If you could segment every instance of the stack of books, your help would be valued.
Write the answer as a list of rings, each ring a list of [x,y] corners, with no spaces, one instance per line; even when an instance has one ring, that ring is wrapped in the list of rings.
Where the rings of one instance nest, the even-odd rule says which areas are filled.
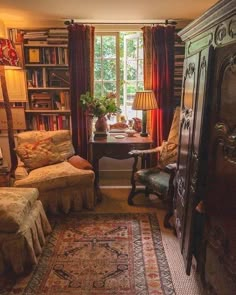
[[[63,28],[59,29],[49,29],[48,34],[48,39],[47,37],[48,44],[54,44],[58,43],[63,44],[67,44],[68,40],[68,30]]]

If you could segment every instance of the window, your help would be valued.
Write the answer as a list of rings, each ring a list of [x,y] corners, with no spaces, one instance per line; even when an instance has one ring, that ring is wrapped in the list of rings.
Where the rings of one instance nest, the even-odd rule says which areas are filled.
[[[116,93],[117,103],[119,105],[126,120],[136,117],[141,117],[141,111],[132,110],[132,104],[136,91],[143,90],[143,38],[141,32],[113,32],[109,33],[96,33],[95,38],[95,48],[94,71],[94,96],[99,97],[105,95],[110,92]]]

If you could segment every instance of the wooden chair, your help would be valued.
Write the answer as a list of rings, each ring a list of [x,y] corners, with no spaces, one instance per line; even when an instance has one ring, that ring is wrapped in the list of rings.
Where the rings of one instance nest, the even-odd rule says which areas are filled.
[[[134,161],[132,173],[131,178],[131,183],[132,187],[130,193],[128,197],[128,204],[133,206],[133,199],[137,194],[144,193],[147,197],[151,194],[155,194],[162,200],[167,201],[168,208],[168,212],[165,218],[164,225],[170,228],[169,219],[172,214],[172,205],[174,186],[173,187],[176,168],[177,155],[178,139],[179,124],[180,118],[180,109],[181,108],[177,107],[174,113],[173,119],[171,127],[167,141],[163,141],[162,145],[158,147],[152,149],[144,150],[132,150],[129,154],[134,157]],[[149,157],[159,152],[159,160],[156,166],[151,168],[143,169],[138,170],[137,165],[140,158],[142,162],[145,157]],[[144,188],[137,188],[137,183],[144,185]]]

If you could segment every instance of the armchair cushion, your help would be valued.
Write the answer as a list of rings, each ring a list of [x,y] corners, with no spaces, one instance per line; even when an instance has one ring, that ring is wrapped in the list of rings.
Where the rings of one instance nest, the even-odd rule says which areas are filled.
[[[146,169],[142,169],[136,172],[135,176],[135,180],[141,183],[146,185],[157,193],[162,196],[166,196],[169,188],[170,174],[156,167],[154,168]]]
[[[85,159],[84,159],[81,157],[77,155],[75,155],[68,159],[68,162],[73,166],[79,169],[89,170],[93,170],[93,168],[91,164]]]
[[[23,165],[24,166],[18,166],[15,171],[15,180],[19,180],[24,178],[28,176],[29,172],[28,174],[27,168]]]
[[[40,192],[46,191],[54,189],[60,189],[68,187],[81,185],[81,187],[91,186],[94,178],[94,173],[90,170],[84,170],[73,167],[70,163],[66,162],[56,164],[38,168],[30,172],[28,176],[21,180],[15,181],[14,186],[19,187],[37,187]]]

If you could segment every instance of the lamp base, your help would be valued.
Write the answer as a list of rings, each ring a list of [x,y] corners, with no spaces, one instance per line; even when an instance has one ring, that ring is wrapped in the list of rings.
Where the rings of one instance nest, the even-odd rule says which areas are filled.
[[[148,133],[144,132],[141,132],[140,135],[142,137],[148,137]]]

